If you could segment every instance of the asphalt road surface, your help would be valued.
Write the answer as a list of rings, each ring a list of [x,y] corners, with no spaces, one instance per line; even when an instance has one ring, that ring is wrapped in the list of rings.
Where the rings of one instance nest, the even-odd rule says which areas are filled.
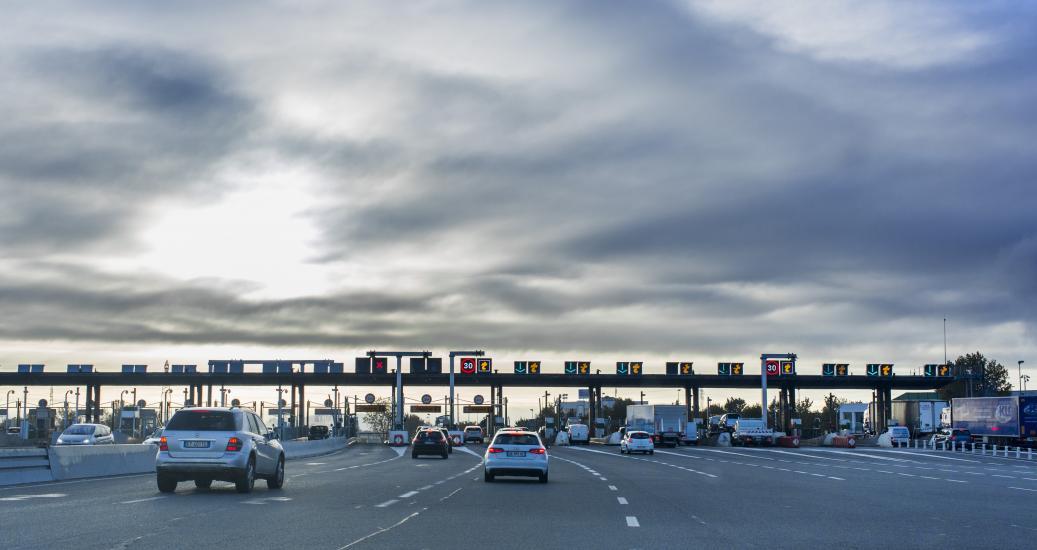
[[[500,478],[494,483],[483,482],[480,461],[483,445],[458,449],[446,460],[435,457],[412,459],[405,449],[356,445],[334,455],[288,462],[286,487],[271,491],[259,480],[252,495],[237,494],[231,484],[217,482],[207,491],[182,482],[174,495],[159,494],[153,474],[0,488],[0,547],[10,550],[26,548],[290,548],[295,549],[488,547],[493,548],[899,548],[1034,547],[1037,536],[1037,461],[908,450],[853,449],[701,448],[659,449],[651,456],[622,456],[615,447],[550,448],[550,483],[541,485],[534,479]]]

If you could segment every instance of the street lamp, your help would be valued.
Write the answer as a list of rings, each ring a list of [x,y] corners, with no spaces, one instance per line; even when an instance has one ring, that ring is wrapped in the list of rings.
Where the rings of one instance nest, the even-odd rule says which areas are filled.
[[[68,395],[74,393],[73,390],[67,390],[63,399],[64,403],[64,418],[63,420],[64,428],[68,427]]]
[[[1030,376],[1028,375],[1022,375],[1021,380],[1021,388],[1022,392],[1026,392],[1026,383],[1030,381]]]
[[[1020,390],[1022,390],[1022,380],[1021,365],[1025,362],[1022,360],[1018,360],[1017,363],[1020,382]]]
[[[9,424],[9,406],[10,396],[16,392],[12,389],[7,392],[5,406],[5,421],[4,425],[5,429]]]

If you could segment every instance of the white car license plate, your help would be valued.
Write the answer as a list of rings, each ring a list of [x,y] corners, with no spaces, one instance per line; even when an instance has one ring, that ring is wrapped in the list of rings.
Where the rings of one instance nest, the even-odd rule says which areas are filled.
[[[508,451],[507,454],[508,457],[522,457],[526,456],[526,452],[522,451]]]
[[[209,441],[184,441],[184,448],[209,448]]]

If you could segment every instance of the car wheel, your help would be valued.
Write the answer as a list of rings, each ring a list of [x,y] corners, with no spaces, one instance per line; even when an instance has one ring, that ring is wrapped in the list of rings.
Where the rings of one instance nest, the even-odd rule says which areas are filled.
[[[487,471],[484,471],[484,481],[487,482],[493,482],[494,480],[494,474],[491,473]]]
[[[448,454],[447,452],[443,452],[441,455],[442,459],[446,459],[448,458]]]
[[[209,489],[212,484],[212,479],[197,479],[193,481],[196,487],[196,488],[203,489]]]
[[[273,476],[267,479],[267,483],[268,489],[279,489],[283,487],[285,475],[284,470],[285,460],[283,456],[279,459],[277,467]]]
[[[539,475],[539,482],[542,483],[547,483],[548,481],[548,474],[549,473],[545,472]]]
[[[249,493],[254,489],[255,475],[255,462],[254,458],[250,458],[246,467],[246,469],[235,483],[237,492],[240,493]]]
[[[160,492],[166,493],[170,493],[174,492],[177,486],[177,482],[175,479],[159,474],[157,477],[157,485]]]
[[[647,452],[649,453],[647,454],[654,455],[654,450],[652,450]]]

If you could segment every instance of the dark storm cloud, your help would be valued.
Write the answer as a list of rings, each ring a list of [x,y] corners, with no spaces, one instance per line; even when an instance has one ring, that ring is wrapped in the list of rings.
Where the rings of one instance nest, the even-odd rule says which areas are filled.
[[[116,44],[90,49],[64,48],[39,48],[6,63],[9,74],[16,75],[22,85],[45,91],[47,98],[20,98],[24,105],[8,105],[9,116],[0,129],[0,137],[6,145],[0,151],[0,188],[6,195],[0,240],[10,253],[27,256],[43,252],[109,244],[129,245],[144,208],[164,198],[190,196],[199,199],[220,192],[204,177],[247,136],[253,118],[250,101],[233,91],[221,71],[191,52],[173,51],[134,44]],[[74,110],[75,118],[59,115]]]
[[[950,315],[980,339],[995,325],[1018,323],[1031,343],[1037,287],[1037,219],[1032,215],[1037,156],[1033,154],[1035,40],[1017,27],[985,22],[981,30],[999,29],[997,46],[957,60],[943,52],[931,63],[913,42],[903,48],[911,63],[891,63],[887,48],[869,60],[869,43],[834,57],[821,46],[792,48],[748,24],[720,23],[677,4],[574,4],[546,9],[527,6],[424,19],[420,44],[407,43],[390,17],[320,8],[286,26],[277,14],[251,14],[237,35],[235,13],[210,13],[219,37],[203,26],[157,45],[133,40],[45,47],[3,58],[6,70],[32,86],[45,101],[16,94],[0,133],[0,188],[8,197],[0,208],[0,247],[26,263],[0,277],[0,305],[19,314],[0,320],[0,332],[8,339],[298,345],[473,345],[508,349],[698,351],[716,354],[777,343],[811,349],[865,345],[913,350],[931,320]],[[217,265],[209,281],[131,275],[44,262],[41,255],[58,250],[137,246],[136,233],[148,223],[142,209],[219,194],[218,167],[268,158],[318,179],[319,205],[307,213],[320,235],[313,261],[329,270],[362,266],[371,273],[343,277],[337,290],[290,299],[255,298],[259,283],[225,280]],[[487,42],[460,32],[473,16],[481,26],[509,29]],[[272,27],[286,40],[283,48],[243,42]],[[335,21],[365,22],[343,32]]]

